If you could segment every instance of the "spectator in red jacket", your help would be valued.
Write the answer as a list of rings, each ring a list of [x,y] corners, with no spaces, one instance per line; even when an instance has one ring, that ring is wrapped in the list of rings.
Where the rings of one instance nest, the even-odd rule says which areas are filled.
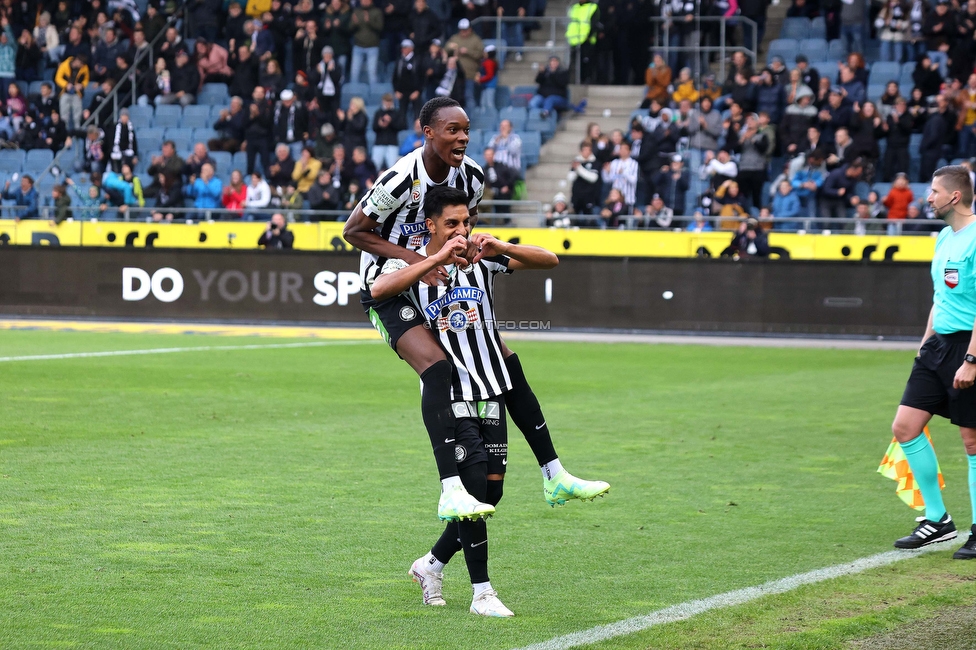
[[[908,176],[904,173],[899,173],[895,178],[893,186],[883,201],[884,206],[888,209],[888,234],[898,234],[900,224],[896,223],[907,218],[909,205],[914,201],[914,196],[909,184]]]

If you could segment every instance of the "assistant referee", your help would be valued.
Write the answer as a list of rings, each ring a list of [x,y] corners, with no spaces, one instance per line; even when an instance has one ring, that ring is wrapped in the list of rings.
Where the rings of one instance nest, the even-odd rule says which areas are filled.
[[[973,185],[968,169],[958,165],[941,167],[934,173],[927,201],[938,218],[948,225],[938,234],[931,271],[934,288],[934,297],[925,332],[892,427],[895,436],[903,448],[925,503],[925,515],[911,535],[895,540],[895,548],[912,549],[957,537],[956,526],[944,505],[938,480],[938,465],[934,450],[922,431],[934,414],[945,417],[958,426],[968,458],[970,491],[974,522],[969,540],[952,556],[957,559],[976,558],[976,370],[976,339],[973,335],[976,321],[976,224],[976,216],[972,213]]]

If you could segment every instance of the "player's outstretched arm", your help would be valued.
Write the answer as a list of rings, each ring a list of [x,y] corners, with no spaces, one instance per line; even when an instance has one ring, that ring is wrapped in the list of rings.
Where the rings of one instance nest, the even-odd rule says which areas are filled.
[[[528,269],[536,269],[541,270],[554,268],[559,262],[557,256],[552,252],[537,246],[519,245],[502,241],[487,233],[477,233],[471,236],[471,241],[477,248],[478,252],[473,261],[477,263],[481,259],[498,255],[504,255],[510,258],[509,268],[513,270]]]
[[[467,240],[460,235],[446,242],[437,254],[426,258],[418,255],[422,261],[400,269],[382,273],[375,280],[371,288],[371,296],[378,301],[393,297],[407,290],[422,279],[430,271],[440,266],[457,263],[462,260],[461,256],[467,248]]]

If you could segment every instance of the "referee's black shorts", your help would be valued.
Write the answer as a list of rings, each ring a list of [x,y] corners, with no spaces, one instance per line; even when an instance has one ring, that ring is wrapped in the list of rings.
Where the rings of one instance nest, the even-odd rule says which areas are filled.
[[[969,330],[945,335],[936,334],[925,341],[915,361],[901,400],[901,404],[947,418],[956,426],[976,428],[976,386],[961,390],[952,387],[955,374],[963,363],[972,335]]]
[[[412,302],[401,294],[379,302],[373,299],[369,292],[361,290],[361,303],[374,327],[379,331],[391,348],[396,351],[399,338],[406,332],[414,327],[426,324],[425,319]]]

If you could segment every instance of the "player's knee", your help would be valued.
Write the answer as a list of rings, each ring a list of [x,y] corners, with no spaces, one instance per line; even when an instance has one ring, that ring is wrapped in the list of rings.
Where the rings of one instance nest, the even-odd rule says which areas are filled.
[[[908,422],[903,419],[896,417],[892,424],[892,432],[895,438],[900,442],[907,442],[920,435],[921,431]]]
[[[494,506],[499,503],[503,495],[503,480],[488,480],[487,485],[486,498],[485,502]]]

